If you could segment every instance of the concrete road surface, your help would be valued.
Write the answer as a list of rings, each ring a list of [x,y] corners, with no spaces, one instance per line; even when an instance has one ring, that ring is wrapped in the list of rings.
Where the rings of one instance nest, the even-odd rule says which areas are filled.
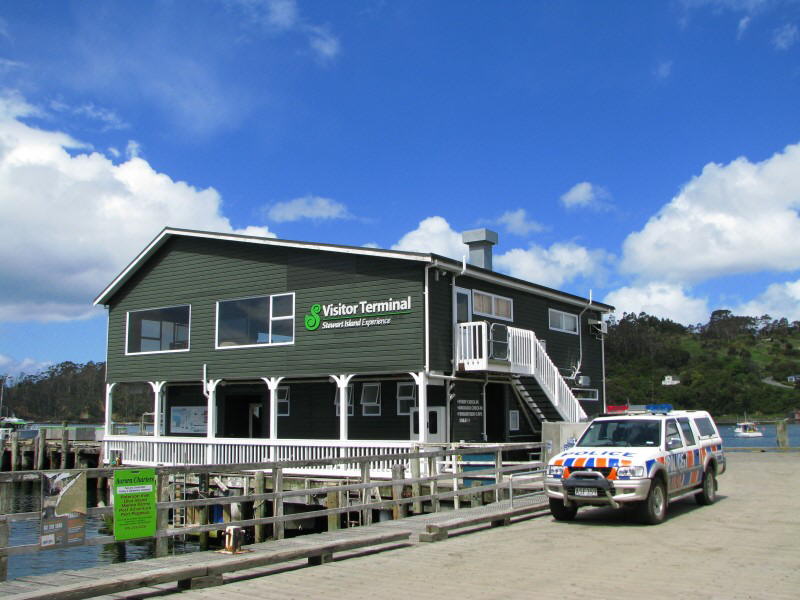
[[[506,600],[510,598],[619,599],[669,599],[800,598],[800,453],[729,453],[729,471],[720,478],[719,501],[710,507],[698,507],[692,498],[670,505],[667,522],[657,526],[636,525],[624,512],[605,509],[582,509],[574,523],[560,523],[546,517],[519,522],[505,528],[480,530],[437,543],[416,545],[338,561],[323,566],[284,571],[219,587],[181,593],[188,600],[296,599],[315,598],[355,600],[473,598]]]

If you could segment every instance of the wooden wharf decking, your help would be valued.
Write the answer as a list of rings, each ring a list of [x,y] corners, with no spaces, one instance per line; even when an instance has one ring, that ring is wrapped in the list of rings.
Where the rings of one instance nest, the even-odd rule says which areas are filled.
[[[299,566],[298,561],[307,561],[308,566],[328,563],[335,555],[370,552],[404,545],[444,539],[449,531],[484,525],[511,524],[511,519],[548,514],[543,495],[516,499],[513,507],[508,500],[476,507],[419,515],[370,525],[255,544],[245,548],[252,551],[230,556],[217,552],[201,552],[118,564],[81,570],[63,571],[46,575],[21,577],[0,585],[0,596],[16,600],[62,600],[138,598],[167,594],[178,590],[220,585],[227,578],[247,578],[264,574],[264,569],[286,563],[295,568]]]

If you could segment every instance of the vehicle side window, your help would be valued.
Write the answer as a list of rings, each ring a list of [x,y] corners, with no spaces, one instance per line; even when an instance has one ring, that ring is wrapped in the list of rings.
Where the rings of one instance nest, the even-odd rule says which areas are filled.
[[[665,437],[666,441],[666,450],[672,450],[683,447],[683,445],[678,428],[677,422],[673,419],[669,419],[666,423],[666,433]]]
[[[687,417],[683,417],[678,419],[679,424],[684,437],[685,442],[687,446],[695,445],[695,441],[694,434],[692,431],[691,426]]]
[[[712,422],[710,418],[706,417],[701,417],[694,420],[701,438],[712,437],[716,436],[717,433]]]

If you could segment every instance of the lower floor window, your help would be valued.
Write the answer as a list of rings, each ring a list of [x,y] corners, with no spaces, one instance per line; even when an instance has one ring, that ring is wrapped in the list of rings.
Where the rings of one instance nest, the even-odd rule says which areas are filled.
[[[509,410],[509,431],[519,431],[519,410]]]
[[[599,400],[599,393],[597,389],[577,388],[573,388],[572,391],[575,398],[579,400],[590,401],[595,401]]]
[[[380,383],[364,383],[362,387],[361,401],[362,409],[362,415],[367,416],[381,416],[380,392],[381,390]]]
[[[290,416],[290,388],[287,386],[282,386],[277,388],[276,392],[277,406],[277,416]]]
[[[346,387],[347,407],[347,416],[354,416],[353,385],[351,384]],[[337,387],[335,395],[335,403],[336,417],[340,416],[340,388]]]

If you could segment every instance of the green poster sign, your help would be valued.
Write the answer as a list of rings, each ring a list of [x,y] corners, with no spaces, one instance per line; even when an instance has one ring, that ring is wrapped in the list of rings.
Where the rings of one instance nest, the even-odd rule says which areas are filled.
[[[134,469],[118,470],[114,472],[113,490],[114,502],[114,536],[117,541],[153,536],[156,531],[156,478],[155,469]]]

